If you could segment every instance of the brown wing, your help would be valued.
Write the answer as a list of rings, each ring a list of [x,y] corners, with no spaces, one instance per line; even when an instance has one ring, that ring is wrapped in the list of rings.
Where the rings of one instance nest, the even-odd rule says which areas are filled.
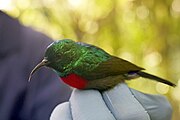
[[[114,57],[112,57],[106,61],[99,64],[98,67],[97,67],[91,71],[87,73],[84,77],[89,80],[91,80],[103,78],[110,76],[121,75],[125,74],[129,72],[134,72],[142,70],[144,70],[144,69],[133,64],[127,61],[117,57],[112,56]]]

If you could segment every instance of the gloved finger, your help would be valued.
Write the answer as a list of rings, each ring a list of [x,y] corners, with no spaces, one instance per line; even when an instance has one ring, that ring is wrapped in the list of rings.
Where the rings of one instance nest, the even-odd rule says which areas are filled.
[[[114,116],[117,120],[150,120],[150,118],[146,111],[141,104],[132,94],[130,90],[126,84],[124,83],[122,83],[111,89],[107,91],[103,92],[103,97],[108,107]]]
[[[50,119],[51,120],[72,120],[71,112],[69,111],[71,111],[70,108],[69,102],[65,102],[61,104],[60,104],[57,106],[55,108],[51,114]]]
[[[139,101],[149,114],[152,120],[171,120],[172,116],[172,108],[170,104],[167,99],[163,96],[157,95],[152,95],[143,93],[133,89],[130,89],[138,101]]]
[[[73,120],[115,120],[115,119],[107,107],[103,99],[100,92],[95,90],[79,90],[75,89],[72,94],[70,100],[71,109],[72,113]]]

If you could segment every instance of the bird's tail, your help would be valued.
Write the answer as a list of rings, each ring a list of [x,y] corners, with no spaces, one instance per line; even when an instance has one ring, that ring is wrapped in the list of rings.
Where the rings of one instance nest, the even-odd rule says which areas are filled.
[[[154,75],[152,75],[141,71],[136,73],[138,74],[138,75],[142,77],[150,79],[155,80],[159,82],[161,82],[174,87],[177,86],[175,84],[167,80],[161,78]]]

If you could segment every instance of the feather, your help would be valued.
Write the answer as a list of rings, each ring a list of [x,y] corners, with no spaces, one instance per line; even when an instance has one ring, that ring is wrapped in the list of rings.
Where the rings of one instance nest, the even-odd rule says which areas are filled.
[[[167,80],[161,78],[154,75],[151,75],[151,74],[140,71],[141,72],[137,72],[138,75],[142,77],[150,79],[155,80],[159,82],[161,82],[174,87],[177,86],[175,84]]]
[[[111,58],[106,61],[101,62],[96,68],[91,71],[89,71],[87,75],[83,76],[84,77],[89,80],[91,80],[103,78],[111,76],[122,75],[126,74],[130,72],[137,72],[141,70],[144,70],[144,68],[139,67],[125,60],[121,59],[117,57],[112,56]]]

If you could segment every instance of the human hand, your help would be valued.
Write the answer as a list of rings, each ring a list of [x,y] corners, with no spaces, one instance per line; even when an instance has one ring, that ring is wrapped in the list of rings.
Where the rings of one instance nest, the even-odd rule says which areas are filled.
[[[117,120],[171,120],[171,116],[172,112],[171,106],[165,97],[159,95],[155,95],[145,94],[130,88],[124,83],[121,83],[112,89],[105,91],[101,93],[99,91],[93,90],[80,90],[74,89],[74,90],[69,101],[59,105],[55,108],[51,115],[51,116],[50,120],[59,120],[57,119],[64,120]]]

